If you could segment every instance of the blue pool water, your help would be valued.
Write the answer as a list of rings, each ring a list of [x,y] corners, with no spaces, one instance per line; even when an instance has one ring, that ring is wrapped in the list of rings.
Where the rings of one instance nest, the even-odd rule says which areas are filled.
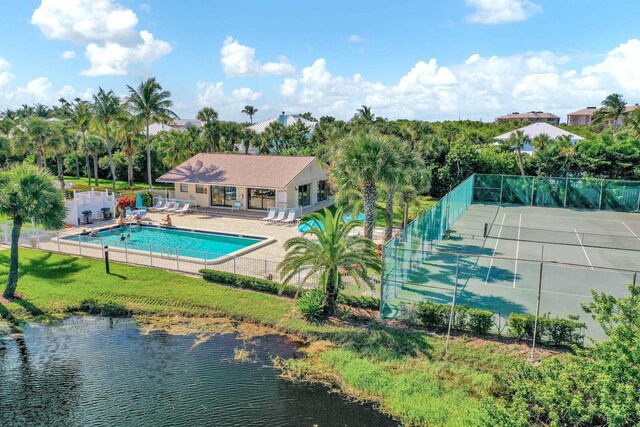
[[[194,232],[187,230],[162,228],[143,226],[130,228],[126,227],[122,228],[116,227],[111,231],[107,229],[98,232],[98,237],[92,237],[83,234],[80,238],[85,242],[120,247],[125,247],[125,241],[128,248],[148,251],[151,247],[152,252],[157,252],[174,254],[177,248],[180,255],[203,259],[205,251],[209,259],[225,255],[246,248],[263,240],[262,238],[233,236],[218,233]],[[121,240],[121,232],[125,237],[129,232],[131,237]],[[77,241],[78,235],[65,238]]]

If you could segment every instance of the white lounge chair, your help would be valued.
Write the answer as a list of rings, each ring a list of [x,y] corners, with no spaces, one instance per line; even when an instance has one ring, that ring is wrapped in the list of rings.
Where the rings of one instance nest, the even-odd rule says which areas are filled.
[[[174,211],[173,212],[178,214],[182,214],[186,213],[190,211],[190,203],[188,202],[186,202],[184,206],[181,208]]]
[[[156,210],[162,207],[163,205],[163,198],[161,197],[159,197],[155,206],[152,207],[148,210],[152,211]]]
[[[295,222],[296,212],[296,210],[294,209],[290,209],[288,214],[287,218],[282,220],[281,223],[286,224],[292,223]]]
[[[240,200],[236,200],[231,209],[233,210],[237,210],[239,212],[241,204],[241,202]]]
[[[166,210],[168,212],[177,212],[180,207],[181,203],[180,201],[176,201],[174,205]]]
[[[166,200],[166,204],[156,209],[158,211],[163,211],[173,207],[174,204],[176,204],[172,201],[168,199]]]
[[[277,217],[274,218],[270,221],[273,222],[278,222],[282,221],[285,218],[286,210],[284,209],[279,211]]]
[[[276,215],[277,209],[272,207],[273,208],[269,208],[267,216],[261,219],[263,221],[270,221],[274,219]]]

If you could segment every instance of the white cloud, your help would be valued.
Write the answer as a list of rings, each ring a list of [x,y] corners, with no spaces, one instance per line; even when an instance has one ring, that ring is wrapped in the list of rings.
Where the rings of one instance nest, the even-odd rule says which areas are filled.
[[[235,89],[228,95],[225,94],[222,82],[204,82],[202,81],[197,83],[197,92],[196,103],[200,108],[206,106],[215,108],[220,114],[221,118],[228,119],[242,120],[241,110],[245,106],[247,102],[254,101],[262,98],[263,94],[246,87]]]
[[[74,59],[76,56],[76,52],[72,50],[66,50],[68,51],[64,51],[61,55],[61,58],[65,60]]]
[[[463,118],[491,120],[499,115],[513,111],[545,110],[560,116],[588,105],[597,105],[610,92],[622,92],[630,104],[640,101],[640,76],[634,71],[640,69],[640,40],[632,39],[611,50],[596,63],[577,69],[569,68],[572,58],[547,51],[522,53],[510,56],[495,56],[485,57],[474,54],[461,64],[439,65],[435,59],[419,61],[405,74],[396,81],[389,84],[368,80],[359,73],[349,77],[331,74],[323,57],[304,68],[296,78],[286,78],[280,86],[280,92],[286,99],[286,109],[293,111],[312,111],[319,116],[326,114],[345,119],[352,117],[356,108],[364,104],[372,106],[377,115],[392,118],[415,118],[435,120]]]
[[[466,4],[476,9],[475,12],[465,17],[465,21],[469,23],[486,24],[501,24],[526,20],[535,14],[542,12],[542,7],[529,0],[466,0]]]
[[[86,55],[92,65],[90,69],[81,71],[82,75],[92,76],[111,75],[126,75],[128,65],[132,63],[142,63],[149,64],[159,59],[163,56],[171,52],[171,46],[165,41],[154,39],[153,35],[146,31],[140,31],[142,42],[132,47],[125,47],[117,43],[108,43],[101,45],[92,43],[87,46],[86,51]]]
[[[349,36],[347,40],[351,43],[363,43],[366,41],[362,36],[355,34],[353,34]]]
[[[263,64],[255,59],[255,49],[241,44],[230,36],[227,36],[220,51],[221,61],[224,71],[227,76],[246,76],[269,75],[277,75],[290,74],[295,72],[295,67],[289,63],[285,57],[279,58],[278,62],[268,62]]]
[[[135,30],[139,20],[133,10],[125,8],[110,0],[43,0],[32,16],[32,24],[38,26],[45,37],[51,39],[69,41],[86,46],[85,55],[90,63],[90,68],[81,72],[85,75],[95,76],[106,75],[126,75],[129,65],[137,63],[148,64],[171,52],[171,47],[167,42],[155,39],[150,32]]]

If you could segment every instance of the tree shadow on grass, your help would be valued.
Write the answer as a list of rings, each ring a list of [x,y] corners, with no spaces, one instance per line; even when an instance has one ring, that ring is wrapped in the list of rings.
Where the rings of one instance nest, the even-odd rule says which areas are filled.
[[[33,251],[29,253],[29,256],[24,256],[24,252],[21,251],[21,255],[19,259],[19,271],[20,275],[28,275],[38,278],[42,278],[54,280],[59,279],[63,279],[72,274],[91,267],[88,265],[82,265],[77,258],[72,257],[60,256],[47,252],[37,252]],[[9,265],[10,259],[10,255],[8,251],[6,252],[0,252],[0,264]]]

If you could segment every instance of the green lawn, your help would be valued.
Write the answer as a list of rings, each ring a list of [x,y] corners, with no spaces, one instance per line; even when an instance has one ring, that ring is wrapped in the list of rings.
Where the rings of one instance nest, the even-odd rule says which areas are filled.
[[[403,329],[389,327],[372,322],[363,328],[361,323],[320,324],[307,322],[298,315],[293,302],[284,298],[212,284],[200,279],[156,269],[111,263],[111,275],[106,275],[103,261],[67,256],[20,248],[20,276],[18,292],[22,299],[0,305],[0,315],[16,324],[26,320],[53,320],[76,312],[85,300],[95,300],[97,304],[126,308],[136,316],[159,316],[170,322],[175,315],[195,319],[222,317],[271,327],[311,340],[308,358],[280,362],[284,372],[293,378],[331,380],[352,396],[378,401],[382,410],[414,425],[444,425],[449,426],[478,425],[495,400],[491,395],[495,381],[495,374],[511,363],[518,363],[517,358],[498,344],[453,342],[446,360],[442,358],[444,343],[443,338]],[[10,253],[0,250],[0,283],[6,280]]]

